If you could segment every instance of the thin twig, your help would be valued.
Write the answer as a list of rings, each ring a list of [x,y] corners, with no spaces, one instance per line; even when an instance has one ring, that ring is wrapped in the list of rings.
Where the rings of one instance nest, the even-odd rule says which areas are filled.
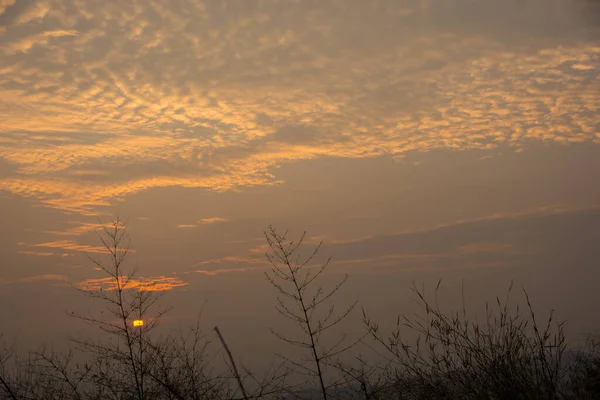
[[[245,400],[247,400],[248,396],[246,392],[244,387],[236,365],[231,353],[218,327],[216,325],[214,328],[227,354],[233,370],[235,376]]]

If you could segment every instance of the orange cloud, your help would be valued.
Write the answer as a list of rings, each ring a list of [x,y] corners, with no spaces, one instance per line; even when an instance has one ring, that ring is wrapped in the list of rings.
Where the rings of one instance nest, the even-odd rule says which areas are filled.
[[[210,218],[203,218],[201,221],[202,224],[210,224],[222,222],[226,222],[227,220],[228,219],[217,217],[214,217]]]
[[[4,27],[11,35],[3,35],[0,99],[0,157],[14,166],[15,172],[0,178],[0,190],[35,199],[50,207],[93,216],[99,206],[109,206],[129,195],[153,188],[176,186],[220,191],[255,185],[279,184],[272,170],[283,163],[326,157],[362,158],[436,149],[491,149],[501,145],[518,150],[532,142],[571,143],[600,143],[597,129],[600,98],[597,73],[600,47],[588,37],[561,47],[562,39],[522,35],[517,45],[507,45],[487,31],[468,31],[467,24],[454,21],[462,14],[446,4],[448,25],[416,27],[411,24],[411,14],[437,11],[401,2],[390,2],[384,13],[369,2],[345,0],[356,15],[369,15],[381,24],[358,24],[356,19],[342,17],[320,3],[288,2],[272,8],[269,2],[248,9],[224,25],[208,23],[219,10],[208,2],[188,2],[175,8],[154,2],[142,2],[125,14],[118,1],[89,2],[62,0],[59,8],[52,0],[37,0]],[[322,38],[325,33],[336,45],[324,46]],[[0,2],[0,14],[15,1]],[[359,44],[349,32],[363,32]],[[529,15],[549,23],[548,16]],[[378,30],[394,26],[393,34]],[[214,217],[202,223],[224,222]],[[106,30],[113,23],[123,29]],[[561,17],[561,23],[579,24]],[[195,23],[200,15],[207,23]],[[106,40],[114,46],[98,46]],[[471,6],[484,7],[485,0]],[[436,20],[437,16],[416,21]]]
[[[55,254],[50,252],[45,252],[27,251],[19,251],[16,253],[21,254],[29,255],[46,256],[52,256]]]
[[[83,252],[94,253],[108,253],[108,251],[105,247],[99,246],[95,246],[78,244],[72,241],[68,240],[64,240],[62,241],[56,241],[37,244],[33,245],[33,247],[38,247],[57,248],[65,250],[70,250]]]
[[[84,223],[77,222],[73,223],[78,225],[77,226],[63,230],[57,231],[50,231],[46,232],[56,235],[63,236],[79,236],[86,233],[101,230],[105,228],[112,227],[112,223]]]
[[[172,277],[158,276],[159,277],[133,278],[127,280],[123,279],[121,282],[122,287],[127,290],[134,289],[141,291],[168,291],[179,287],[183,287],[189,284],[180,279]],[[103,290],[116,290],[116,282],[114,278],[108,277],[106,278],[100,278],[88,279],[78,282],[76,285],[79,289],[96,291]]]
[[[0,15],[4,13],[7,8],[12,5],[17,1],[15,0],[0,0]]]
[[[270,248],[268,244],[267,243],[263,243],[249,250],[249,252],[253,254],[257,254],[264,255]]]

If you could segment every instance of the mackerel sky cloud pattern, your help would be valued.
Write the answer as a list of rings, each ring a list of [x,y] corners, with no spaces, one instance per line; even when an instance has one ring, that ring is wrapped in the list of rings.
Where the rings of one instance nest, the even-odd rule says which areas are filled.
[[[218,191],[279,183],[273,169],[283,163],[329,156],[359,158],[440,149],[493,149],[504,145],[518,151],[533,142],[570,143],[600,143],[600,20],[593,2],[528,0],[520,3],[523,11],[516,16],[513,1],[472,0],[426,1],[409,0],[255,1],[171,1],[168,7],[164,1],[0,0],[0,188],[65,211],[89,214],[131,194],[157,187],[199,187]]]

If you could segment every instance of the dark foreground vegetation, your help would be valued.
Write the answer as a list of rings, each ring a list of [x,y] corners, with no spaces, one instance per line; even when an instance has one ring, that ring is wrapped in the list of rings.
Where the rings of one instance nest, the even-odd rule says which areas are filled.
[[[472,320],[464,307],[453,313],[442,312],[435,297],[431,300],[418,286],[413,288],[422,313],[397,319],[395,329],[385,334],[363,310],[364,333],[358,337],[346,337],[337,328],[352,314],[360,314],[356,302],[339,308],[335,306],[335,295],[345,282],[326,288],[319,282],[329,262],[317,265],[313,261],[319,247],[302,259],[300,253],[303,237],[294,241],[272,228],[264,234],[270,249],[266,256],[272,267],[266,275],[273,287],[277,312],[297,326],[297,335],[288,336],[273,329],[274,338],[296,348],[306,356],[295,359],[280,356],[279,363],[258,374],[237,363],[219,328],[202,331],[200,324],[168,334],[157,334],[156,328],[165,312],[160,303],[160,292],[133,285],[138,270],[128,268],[126,263],[130,250],[124,225],[118,220],[98,235],[107,251],[103,259],[89,258],[112,280],[111,290],[82,287],[76,288],[103,306],[101,316],[72,313],[73,317],[97,326],[103,334],[103,340],[74,339],[72,350],[67,354],[44,350],[31,353],[24,359],[16,356],[6,344],[0,346],[0,399],[74,399],[78,400],[121,399],[280,399],[284,398],[371,399],[600,399],[600,344],[592,338],[581,348],[569,347],[560,324],[551,316],[540,323],[524,290],[525,310],[510,306],[509,296],[486,306],[486,318],[482,321]],[[134,326],[135,320],[144,320],[143,326]],[[370,355],[360,358],[366,348]]]

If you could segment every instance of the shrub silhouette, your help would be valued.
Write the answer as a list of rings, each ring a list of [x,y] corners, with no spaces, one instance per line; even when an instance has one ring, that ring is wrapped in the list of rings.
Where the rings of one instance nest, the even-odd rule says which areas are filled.
[[[510,303],[511,285],[504,300],[497,298],[494,306],[485,303],[486,315],[484,322],[469,319],[464,301],[462,310],[448,313],[442,312],[437,299],[439,281],[433,301],[426,297],[424,288],[412,286],[422,313],[407,317],[399,317],[394,330],[384,338],[379,328],[364,312],[363,318],[375,343],[383,348],[389,359],[386,372],[393,377],[388,393],[397,393],[401,398],[436,399],[554,399],[581,398],[582,392],[580,386],[584,381],[592,386],[594,366],[600,360],[594,344],[589,352],[579,351],[576,362],[565,360],[567,344],[563,329],[564,323],[556,322],[552,312],[541,326],[537,319],[527,292],[523,290],[527,310],[523,313],[518,306],[511,310]],[[402,331],[416,332],[417,338],[411,342],[402,338]],[[590,386],[589,395],[597,389]]]
[[[284,342],[304,349],[309,357],[297,360],[284,357],[284,364],[270,368],[259,377],[244,366],[239,370],[219,330],[203,333],[199,317],[195,325],[159,336],[154,329],[168,309],[160,308],[160,294],[149,287],[134,287],[137,268],[128,268],[129,242],[124,223],[118,219],[98,234],[105,249],[104,258],[89,258],[107,277],[110,284],[106,290],[81,286],[77,289],[103,306],[104,314],[94,315],[72,313],[73,317],[99,328],[104,335],[100,341],[76,338],[71,352],[59,353],[46,349],[30,353],[26,359],[19,359],[9,346],[0,345],[0,400],[71,399],[75,400],[218,399],[290,398],[441,399],[600,399],[600,341],[592,337],[583,348],[569,350],[561,322],[556,322],[552,313],[543,323],[539,322],[527,293],[523,291],[526,304],[525,311],[511,305],[512,286],[503,300],[497,298],[494,305],[486,304],[486,318],[481,322],[470,318],[464,302],[461,310],[450,312],[441,311],[437,298],[439,283],[433,301],[426,296],[424,288],[413,287],[421,312],[414,315],[399,317],[392,332],[385,334],[363,310],[363,322],[369,335],[348,342],[343,335],[324,343],[323,334],[351,315],[355,302],[337,312],[333,299],[347,278],[327,290],[317,281],[330,262],[315,266],[311,263],[320,246],[302,260],[297,253],[305,235],[295,243],[272,227],[264,234],[270,251],[267,255],[272,267],[266,277],[279,294],[276,304],[278,312],[297,324],[302,340],[271,331]],[[355,363],[339,360],[337,356],[351,349],[359,341],[377,357],[357,358]],[[318,382],[319,390],[287,383],[290,373],[306,372]],[[227,357],[220,366],[211,360],[224,351]],[[143,326],[133,327],[133,320],[144,320]],[[416,340],[406,339],[406,332],[416,334]],[[333,380],[333,372],[342,378]]]

